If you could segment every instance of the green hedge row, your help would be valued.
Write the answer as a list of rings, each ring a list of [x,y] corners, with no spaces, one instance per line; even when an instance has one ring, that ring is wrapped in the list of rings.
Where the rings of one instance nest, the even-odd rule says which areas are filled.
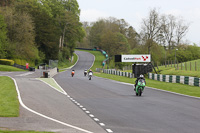
[[[12,60],[4,59],[0,59],[0,64],[5,65],[12,65],[10,66],[14,65],[14,61]]]

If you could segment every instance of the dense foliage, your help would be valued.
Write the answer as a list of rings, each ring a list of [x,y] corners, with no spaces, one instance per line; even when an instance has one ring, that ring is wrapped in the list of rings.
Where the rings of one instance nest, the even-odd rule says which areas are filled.
[[[82,23],[79,22],[80,11],[79,6],[76,0],[14,0],[16,1],[8,0],[1,0],[0,5],[0,29],[1,27],[0,36],[0,58],[16,59],[20,59],[35,62],[36,64],[44,61],[48,62],[49,59],[56,60],[64,60],[69,59],[72,55],[77,42],[81,40],[84,37],[85,33],[82,27]]]

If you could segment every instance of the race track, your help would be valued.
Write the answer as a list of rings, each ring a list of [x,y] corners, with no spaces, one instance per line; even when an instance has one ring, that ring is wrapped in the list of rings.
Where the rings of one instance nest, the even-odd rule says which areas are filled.
[[[199,133],[200,129],[200,100],[198,99],[181,96],[169,93],[156,90],[146,87],[144,93],[142,97],[136,97],[134,93],[132,85],[124,84],[110,80],[97,77],[92,77],[91,81],[87,80],[89,79],[83,75],[84,69],[89,68],[92,64],[94,59],[93,55],[86,52],[76,51],[76,53],[79,57],[79,62],[71,69],[75,69],[75,76],[72,78],[70,74],[71,70],[64,72],[59,74],[54,77],[58,83],[72,98],[78,102],[97,118],[99,119],[99,123],[104,123],[106,126],[102,126],[107,132],[122,133]]]

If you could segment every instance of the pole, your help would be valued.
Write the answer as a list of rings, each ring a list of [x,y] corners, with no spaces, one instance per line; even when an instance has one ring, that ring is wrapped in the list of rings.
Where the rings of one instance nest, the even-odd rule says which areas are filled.
[[[176,67],[176,51],[179,49],[175,49],[175,69]]]

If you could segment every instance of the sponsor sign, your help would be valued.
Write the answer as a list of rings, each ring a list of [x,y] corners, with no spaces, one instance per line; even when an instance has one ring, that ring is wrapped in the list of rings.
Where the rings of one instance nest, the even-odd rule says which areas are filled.
[[[121,62],[151,62],[151,55],[149,54],[146,54],[142,55],[121,55]]]

